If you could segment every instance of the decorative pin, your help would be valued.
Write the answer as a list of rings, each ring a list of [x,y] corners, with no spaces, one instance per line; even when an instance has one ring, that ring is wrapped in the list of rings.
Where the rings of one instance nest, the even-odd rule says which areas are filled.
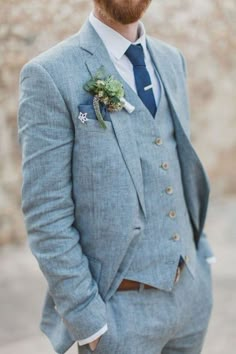
[[[78,117],[78,118],[83,124],[90,119],[87,118],[87,113],[83,113],[81,111]]]
[[[152,84],[145,87],[144,88],[145,91],[147,91],[153,88],[153,85]]]

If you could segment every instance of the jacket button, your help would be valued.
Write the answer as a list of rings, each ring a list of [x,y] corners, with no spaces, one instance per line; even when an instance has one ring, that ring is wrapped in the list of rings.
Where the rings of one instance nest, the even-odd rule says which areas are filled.
[[[156,145],[162,145],[163,143],[162,139],[159,137],[160,138],[156,138],[154,142]]]
[[[166,189],[166,193],[170,195],[173,194],[173,187],[172,186],[168,186]]]
[[[176,211],[172,210],[171,211],[170,210],[168,214],[170,218],[174,219],[176,216]]]
[[[176,233],[172,236],[172,238],[175,242],[176,241],[180,240],[180,235]]]
[[[164,170],[168,170],[169,169],[169,165],[168,162],[163,162],[161,165],[161,166]]]

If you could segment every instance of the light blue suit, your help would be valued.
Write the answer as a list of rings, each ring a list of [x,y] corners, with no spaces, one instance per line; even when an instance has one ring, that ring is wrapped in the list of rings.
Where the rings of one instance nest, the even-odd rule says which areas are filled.
[[[127,269],[127,260],[132,249],[142,236],[146,218],[146,212],[142,172],[136,142],[132,129],[131,120],[138,116],[140,101],[136,95],[121,78],[114,67],[102,42],[87,20],[81,31],[68,38],[26,63],[20,72],[20,90],[18,120],[19,131],[19,140],[22,147],[22,168],[23,174],[22,205],[30,246],[48,283],[48,291],[46,295],[41,324],[41,329],[49,337],[56,352],[63,353],[77,340],[88,337],[100,329],[109,319],[111,301],[117,301],[116,289]],[[188,101],[185,83],[185,65],[183,57],[177,49],[162,42],[148,37],[148,46],[167,92],[175,127],[176,138],[180,151],[180,159],[187,204],[194,226],[194,241],[204,257],[213,254],[203,229],[205,221],[209,194],[209,183],[204,170],[190,142]],[[131,115],[124,110],[114,113],[103,112],[106,120],[107,130],[103,130],[96,119],[92,103],[92,96],[84,90],[83,86],[101,65],[105,66],[107,73],[112,74],[124,83],[126,99],[137,108]],[[79,112],[87,112],[90,119],[84,125],[78,118]],[[140,220],[138,224],[135,216],[139,204]],[[117,349],[116,353],[126,353],[124,349]],[[105,354],[100,346],[96,351]],[[153,296],[153,290],[149,290],[149,296]],[[90,350],[87,346],[81,350]],[[211,307],[209,302],[208,313]],[[138,353],[137,347],[134,353]]]

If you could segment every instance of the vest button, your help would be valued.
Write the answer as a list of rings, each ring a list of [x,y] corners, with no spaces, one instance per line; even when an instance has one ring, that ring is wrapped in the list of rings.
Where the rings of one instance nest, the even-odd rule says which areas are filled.
[[[166,189],[166,193],[170,195],[173,194],[173,187],[172,186],[168,186]]]
[[[176,216],[176,211],[172,210],[168,212],[170,213],[168,214],[170,218],[174,219]]]
[[[156,145],[162,145],[163,143],[162,139],[160,138],[156,138],[154,142]]]
[[[172,238],[175,242],[176,241],[180,240],[180,235],[176,233],[172,236]]]
[[[168,162],[163,162],[161,165],[161,166],[164,170],[168,170],[169,169],[169,165]]]

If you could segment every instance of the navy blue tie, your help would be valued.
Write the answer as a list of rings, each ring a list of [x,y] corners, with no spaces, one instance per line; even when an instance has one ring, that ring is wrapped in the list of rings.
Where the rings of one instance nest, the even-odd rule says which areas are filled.
[[[145,64],[143,47],[139,44],[137,45],[130,45],[125,54],[133,65],[133,69],[135,78],[136,87],[138,95],[142,101],[148,109],[154,118],[156,113],[157,107],[156,105],[152,87],[151,79]]]

